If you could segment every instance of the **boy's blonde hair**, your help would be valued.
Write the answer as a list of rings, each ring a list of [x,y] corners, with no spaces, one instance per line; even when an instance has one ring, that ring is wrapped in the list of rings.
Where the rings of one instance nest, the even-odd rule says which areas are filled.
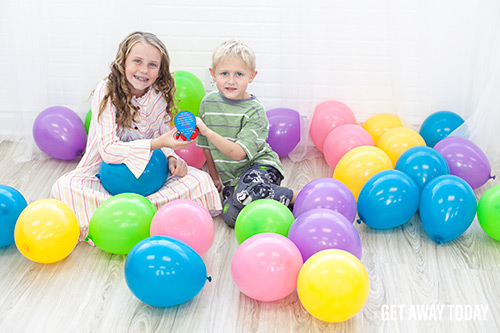
[[[253,73],[256,68],[256,59],[254,51],[250,47],[244,43],[236,39],[232,39],[221,43],[214,51],[212,57],[212,68],[215,70],[218,63],[222,60],[228,58],[240,58],[247,66]]]

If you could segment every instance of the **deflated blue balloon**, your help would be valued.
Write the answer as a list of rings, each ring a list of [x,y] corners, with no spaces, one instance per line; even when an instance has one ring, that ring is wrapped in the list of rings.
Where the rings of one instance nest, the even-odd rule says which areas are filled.
[[[357,205],[358,213],[360,220],[370,227],[377,229],[387,229],[397,227],[405,223],[413,217],[417,210],[419,202],[419,191],[417,185],[409,176],[398,170],[384,170],[373,175],[364,185],[358,197]]]
[[[124,193],[134,193],[147,196],[156,192],[163,186],[168,176],[168,162],[164,154],[161,149],[153,150],[150,160],[145,169],[139,178],[135,177],[125,164],[110,164],[102,162],[99,173],[97,176],[100,180],[102,185],[110,194],[114,195]]]
[[[172,237],[162,236],[152,236],[138,243],[129,253],[125,263],[124,272],[127,285],[133,294],[141,301],[152,306],[165,307],[181,304],[193,298],[201,291],[207,280],[207,272],[203,259],[190,247],[185,243]]]
[[[464,233],[472,223],[476,214],[477,202],[472,188],[466,181],[457,176],[451,175],[442,175],[430,181],[424,188],[421,195],[419,210],[422,224],[426,233],[435,241],[439,244],[455,239]]]

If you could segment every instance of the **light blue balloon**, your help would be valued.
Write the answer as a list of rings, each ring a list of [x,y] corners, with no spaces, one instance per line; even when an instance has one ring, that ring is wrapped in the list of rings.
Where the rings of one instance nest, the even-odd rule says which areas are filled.
[[[14,243],[14,231],[17,220],[22,211],[27,207],[27,203],[22,194],[12,187],[5,185],[0,185],[0,247],[4,247]]]
[[[138,243],[129,253],[126,260],[124,270],[126,282],[130,290],[138,299],[147,304],[159,307],[168,307],[183,303],[193,298],[201,291],[207,280],[207,272],[203,259],[190,247],[185,243],[175,238],[164,236],[152,236]]]
[[[436,177],[443,175],[450,174],[450,170],[445,158],[435,149],[425,146],[416,146],[407,150],[399,157],[395,166],[395,169],[403,172],[411,177],[418,186],[420,193],[428,182]]]
[[[461,125],[465,122],[462,117],[455,113],[450,111],[438,111],[428,116],[422,124],[420,130],[420,134],[426,142],[427,146],[432,147],[441,140],[445,138]]]
[[[465,180],[453,175],[442,175],[430,181],[424,188],[421,195],[419,208],[422,224],[426,233],[435,241],[439,244],[455,239],[464,233],[472,223],[476,214],[477,202],[472,188]]]
[[[387,229],[397,227],[405,223],[413,217],[417,210],[419,203],[419,190],[412,178],[400,171],[391,169],[379,172],[372,176],[364,185],[358,197],[357,206],[358,213],[360,220],[370,227],[377,229]]]
[[[168,176],[168,162],[164,154],[161,149],[153,150],[150,160],[145,169],[139,178],[135,177],[125,164],[110,164],[102,162],[99,173],[97,176],[100,180],[102,185],[110,194],[114,195],[124,193],[134,193],[147,196],[156,192],[163,186]]]

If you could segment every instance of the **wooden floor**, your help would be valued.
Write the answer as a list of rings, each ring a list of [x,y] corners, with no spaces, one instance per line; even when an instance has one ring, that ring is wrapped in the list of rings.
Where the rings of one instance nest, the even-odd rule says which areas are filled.
[[[124,279],[124,256],[110,254],[84,243],[79,244],[68,258],[54,264],[37,264],[23,257],[13,245],[0,249],[0,332],[240,332],[500,332],[500,243],[488,237],[481,229],[476,219],[468,231],[454,241],[437,246],[425,233],[417,216],[403,226],[389,231],[379,231],[355,223],[362,242],[363,253],[362,260],[370,277],[370,293],[366,305],[355,317],[345,322],[332,324],[317,320],[304,310],[295,292],[281,301],[266,303],[255,301],[241,294],[232,280],[230,270],[231,258],[237,247],[234,231],[225,225],[220,217],[215,219],[216,233],[214,244],[204,258],[209,275],[213,278],[195,298],[181,305],[168,308],[156,308],[140,302],[129,290]],[[29,203],[49,196],[51,185],[60,175],[74,168],[77,162],[65,162],[52,159],[19,164],[11,161],[17,144],[4,142],[0,146],[0,183],[14,187],[22,193]],[[323,159],[293,163],[287,158],[283,160],[286,172],[286,186],[300,188],[313,179],[331,176],[332,171]],[[476,191],[477,198],[496,182],[491,182]],[[442,308],[441,319],[434,311]],[[427,317],[420,317],[425,310],[430,310]]]

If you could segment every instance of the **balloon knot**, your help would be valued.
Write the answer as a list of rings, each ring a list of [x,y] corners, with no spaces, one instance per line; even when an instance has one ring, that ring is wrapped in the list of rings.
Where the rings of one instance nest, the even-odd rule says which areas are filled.
[[[494,175],[489,177],[494,180],[496,179],[496,175]]]
[[[96,178],[100,179],[100,174],[96,174],[96,176],[95,174]]]
[[[437,245],[441,245],[443,243],[439,240],[436,240]]]
[[[212,277],[210,276],[207,277],[208,282],[211,282],[212,281]]]
[[[360,223],[361,225],[362,221],[361,219],[357,219],[356,221],[359,225]]]
[[[86,242],[90,240],[91,238],[90,239],[90,234],[86,236],[84,240]]]

